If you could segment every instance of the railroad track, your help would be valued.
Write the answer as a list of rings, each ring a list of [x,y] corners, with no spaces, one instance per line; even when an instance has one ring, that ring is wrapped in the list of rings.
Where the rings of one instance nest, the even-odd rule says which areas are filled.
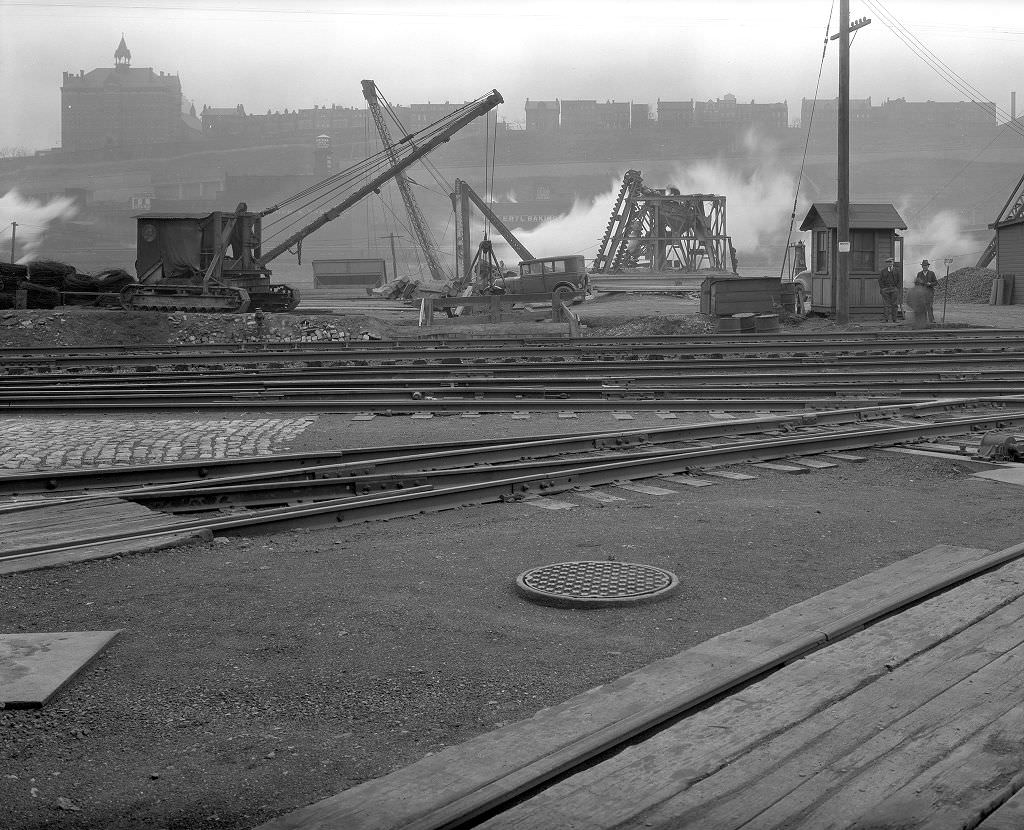
[[[771,338],[749,343],[741,339],[642,338],[638,341],[598,341],[599,353],[581,349],[574,340],[569,354],[557,345],[529,346],[529,355],[502,348],[500,359],[473,344],[420,346],[413,358],[390,349],[292,352],[290,356],[263,354],[267,364],[258,370],[228,367],[234,356],[220,351],[168,355],[157,351],[147,354],[145,371],[118,358],[116,372],[110,363],[82,366],[8,366],[8,374],[0,377],[0,408],[15,411],[143,409],[162,408],[306,408],[361,412],[504,411],[556,409],[824,409],[845,402],[908,401],[1001,394],[1024,386],[1023,336],[983,333],[942,341],[943,349],[936,351],[935,336],[851,337],[841,352],[821,352],[823,347],[841,345],[835,338]],[[191,363],[196,356],[219,361],[219,371]],[[740,343],[751,350],[741,359],[722,350]],[[703,349],[699,355],[681,355],[652,349]],[[802,353],[792,353],[798,340]]]
[[[7,348],[0,351],[0,365],[7,374],[36,367],[63,368],[156,366],[170,364],[205,365],[263,365],[277,363],[352,364],[419,360],[455,364],[468,361],[504,362],[536,359],[553,360],[589,360],[613,355],[633,359],[645,355],[666,358],[688,358],[712,355],[719,356],[786,355],[792,358],[819,355],[908,355],[933,354],[956,355],[966,352],[1015,355],[1024,350],[1024,332],[1016,330],[961,329],[944,331],[853,332],[840,334],[718,335],[609,338],[465,340],[450,338],[311,344],[210,344],[170,347],[71,347]]]
[[[218,533],[344,524],[416,514],[478,503],[539,498],[571,490],[646,479],[664,479],[679,485],[696,471],[745,463],[774,461],[1016,428],[1024,421],[1024,397],[837,410],[810,416],[778,416],[725,424],[717,423],[491,442],[479,445],[467,441],[428,447],[354,450],[343,454],[240,460],[208,464],[6,475],[0,478],[0,492],[20,497],[3,505],[0,516],[53,510],[111,498],[130,501],[167,514],[174,520],[165,533],[204,532]],[[87,538],[55,546],[35,534],[24,540],[7,538],[0,549],[0,561],[21,560],[31,567],[31,558],[126,539],[118,528],[93,528]],[[148,526],[139,535],[149,538],[162,533]]]

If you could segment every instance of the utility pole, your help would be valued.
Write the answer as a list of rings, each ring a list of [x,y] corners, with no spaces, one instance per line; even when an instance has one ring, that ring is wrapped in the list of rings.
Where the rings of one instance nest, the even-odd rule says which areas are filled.
[[[850,95],[849,91],[850,71],[850,32],[869,24],[870,20],[866,18],[859,19],[851,26],[850,19],[849,0],[840,0],[840,31],[830,39],[839,39],[839,95],[838,118],[838,167],[837,188],[838,236],[835,293],[836,322],[842,325],[849,322],[849,273],[850,251],[849,208],[850,189],[849,174],[850,152]]]
[[[849,229],[849,23],[849,0],[840,0],[838,150],[838,184],[837,188],[838,228],[838,242],[835,307],[837,324],[849,323],[849,268],[850,252]]]
[[[10,261],[13,265],[15,261],[15,247],[16,229],[18,224],[16,221],[12,221],[11,248]]]
[[[395,238],[402,238],[392,233],[390,235],[378,237],[382,239],[389,239],[390,241],[391,256],[392,260],[393,272],[392,279],[398,279],[397,268],[397,263],[395,243]]]

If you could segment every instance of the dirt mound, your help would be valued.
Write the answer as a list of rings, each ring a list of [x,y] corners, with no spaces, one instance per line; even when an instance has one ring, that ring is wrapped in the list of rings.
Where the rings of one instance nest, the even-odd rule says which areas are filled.
[[[935,297],[939,299],[945,297],[948,301],[973,304],[988,303],[991,295],[992,281],[997,275],[997,271],[987,268],[965,267],[952,272],[946,277],[939,278],[935,291]]]
[[[390,326],[375,318],[363,315],[327,315],[265,314],[260,322],[256,314],[200,314],[144,312],[117,310],[67,308],[61,311],[36,309],[0,311],[0,347],[119,345],[171,345],[205,343],[254,343],[341,342],[370,339],[390,339],[395,335]]]
[[[696,314],[683,317],[661,317],[649,316],[633,318],[606,318],[591,320],[581,314],[581,321],[586,327],[586,335],[591,336],[645,336],[668,335],[707,334],[715,332],[715,320],[702,314]]]

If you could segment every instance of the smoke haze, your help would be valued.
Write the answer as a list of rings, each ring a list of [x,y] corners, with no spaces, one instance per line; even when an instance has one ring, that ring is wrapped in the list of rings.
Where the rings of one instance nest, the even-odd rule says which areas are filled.
[[[0,242],[6,249],[3,254],[10,255],[11,237],[14,230],[15,251],[13,259],[20,263],[32,260],[47,229],[53,221],[71,219],[77,212],[72,199],[65,197],[58,197],[44,203],[36,200],[25,198],[16,190],[11,190],[0,197]],[[11,226],[16,222],[16,229]]]

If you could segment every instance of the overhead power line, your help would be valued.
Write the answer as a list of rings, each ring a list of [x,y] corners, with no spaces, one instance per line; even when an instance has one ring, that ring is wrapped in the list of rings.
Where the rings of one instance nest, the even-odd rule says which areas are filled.
[[[992,109],[1009,123],[1011,129],[1024,139],[1024,127],[1015,121],[1008,113],[993,102],[986,100],[984,93],[955,71],[932,51],[909,29],[896,18],[880,0],[864,0],[866,6],[872,10],[886,27],[950,86],[986,112]]]

